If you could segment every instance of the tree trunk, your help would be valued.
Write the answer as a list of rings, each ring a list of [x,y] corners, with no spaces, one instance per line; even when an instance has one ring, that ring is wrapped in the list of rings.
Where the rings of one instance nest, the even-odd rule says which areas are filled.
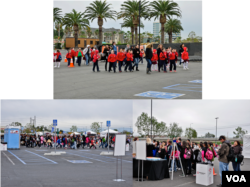
[[[135,45],[139,44],[138,43],[138,38],[137,25],[134,25],[135,35]]]
[[[98,19],[99,31],[99,45],[102,45],[103,40],[102,35],[102,31],[103,19],[99,17]]]
[[[78,48],[78,25],[74,25],[73,28],[74,26],[74,32],[75,44],[75,48]]]
[[[172,32],[170,32],[169,37],[169,43],[172,43]]]
[[[134,27],[131,27],[131,33],[132,45],[134,44]]]
[[[161,44],[164,44],[164,25],[166,22],[166,16],[164,15],[163,17],[161,14],[160,18],[161,28]]]

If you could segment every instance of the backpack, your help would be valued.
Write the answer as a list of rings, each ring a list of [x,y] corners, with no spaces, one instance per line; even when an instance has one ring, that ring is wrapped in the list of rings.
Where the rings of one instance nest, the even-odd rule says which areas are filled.
[[[197,157],[197,161],[200,162],[202,161],[202,156],[200,151],[199,150]]]
[[[62,56],[60,54],[58,58],[60,60],[62,60]]]
[[[189,149],[188,151],[187,149],[186,147],[184,155],[184,159],[190,159],[191,157],[191,150]]]
[[[205,158],[208,160],[212,160],[213,158],[213,153],[208,147],[205,155]]]
[[[227,158],[228,162],[233,161],[234,157],[234,153],[232,148],[230,144],[226,144],[229,146],[229,155],[228,153]]]

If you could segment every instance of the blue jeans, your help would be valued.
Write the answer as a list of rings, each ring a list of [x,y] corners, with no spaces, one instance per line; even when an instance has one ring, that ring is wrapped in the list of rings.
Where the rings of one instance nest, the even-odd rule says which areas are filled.
[[[135,58],[134,61],[135,62],[134,67],[135,65],[138,69],[139,58]]]
[[[222,171],[228,171],[229,169],[229,163],[219,162],[219,172],[221,179],[221,185],[222,183]]]
[[[151,68],[152,63],[151,60],[152,59],[147,59],[146,57],[147,64],[147,68]]]
[[[172,165],[174,161],[174,171],[177,171],[176,166],[176,160],[172,159],[171,162],[170,171],[172,171]]]
[[[240,167],[240,163],[232,162],[232,164],[234,171],[241,171]]]
[[[86,64],[86,66],[87,64],[88,66],[89,58],[88,54],[85,54]]]

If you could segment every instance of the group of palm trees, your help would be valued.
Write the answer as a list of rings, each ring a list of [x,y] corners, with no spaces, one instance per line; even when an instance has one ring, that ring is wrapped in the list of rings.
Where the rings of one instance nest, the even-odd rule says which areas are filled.
[[[181,11],[178,4],[172,0],[155,0],[150,2],[145,0],[131,0],[125,1],[121,4],[121,8],[119,12],[111,9],[111,4],[104,0],[95,0],[86,7],[85,12],[77,12],[74,8],[71,13],[66,13],[64,17],[62,17],[60,8],[54,8],[54,19],[55,27],[61,29],[63,25],[67,31],[73,28],[75,40],[75,46],[77,46],[78,40],[79,31],[85,28],[88,36],[92,34],[89,26],[89,22],[93,22],[97,18],[97,23],[100,29],[94,33],[99,36],[100,45],[102,44],[103,38],[103,33],[102,29],[103,25],[103,21],[107,21],[107,19],[123,19],[122,27],[126,27],[131,29],[132,44],[138,44],[138,27],[140,22],[140,27],[144,28],[142,20],[150,20],[154,17],[154,20],[159,20],[161,24],[161,43],[164,43],[164,34],[165,32],[169,34],[169,37],[172,36],[172,33],[176,33],[183,29],[179,20],[172,17],[174,16],[181,17]],[[117,33],[111,33],[113,37]],[[139,10],[140,12],[140,19],[139,21]],[[120,34],[124,34],[123,30]],[[90,31],[88,32],[88,27]]]

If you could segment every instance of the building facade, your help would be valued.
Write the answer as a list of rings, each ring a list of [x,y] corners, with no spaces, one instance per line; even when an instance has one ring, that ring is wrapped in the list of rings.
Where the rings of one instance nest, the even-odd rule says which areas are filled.
[[[118,42],[119,40],[122,43],[124,43],[124,34],[119,34],[120,30],[121,31],[120,29],[110,28],[102,28],[103,30],[102,29],[103,38],[103,42],[108,43],[112,43],[114,38],[114,40],[117,44]],[[94,28],[90,27],[92,33],[90,37],[88,37],[87,32],[86,34],[86,30],[82,30],[84,31],[87,38],[95,38],[99,38],[99,34],[96,35],[95,32],[97,30],[99,30],[99,28]],[[72,32],[68,34],[67,37],[74,37],[74,33]],[[113,37],[113,33],[115,30],[116,34],[115,33]],[[110,35],[108,35],[104,33],[108,33]],[[66,39],[66,34],[65,37]]]
[[[160,30],[161,32],[161,26],[160,22],[153,22],[153,31],[154,37],[160,36],[160,42],[161,40],[161,35]],[[181,33],[172,33],[172,41],[174,41],[177,37],[181,37]],[[168,42],[169,40],[169,35],[166,33],[164,33],[165,40],[163,40]]]

